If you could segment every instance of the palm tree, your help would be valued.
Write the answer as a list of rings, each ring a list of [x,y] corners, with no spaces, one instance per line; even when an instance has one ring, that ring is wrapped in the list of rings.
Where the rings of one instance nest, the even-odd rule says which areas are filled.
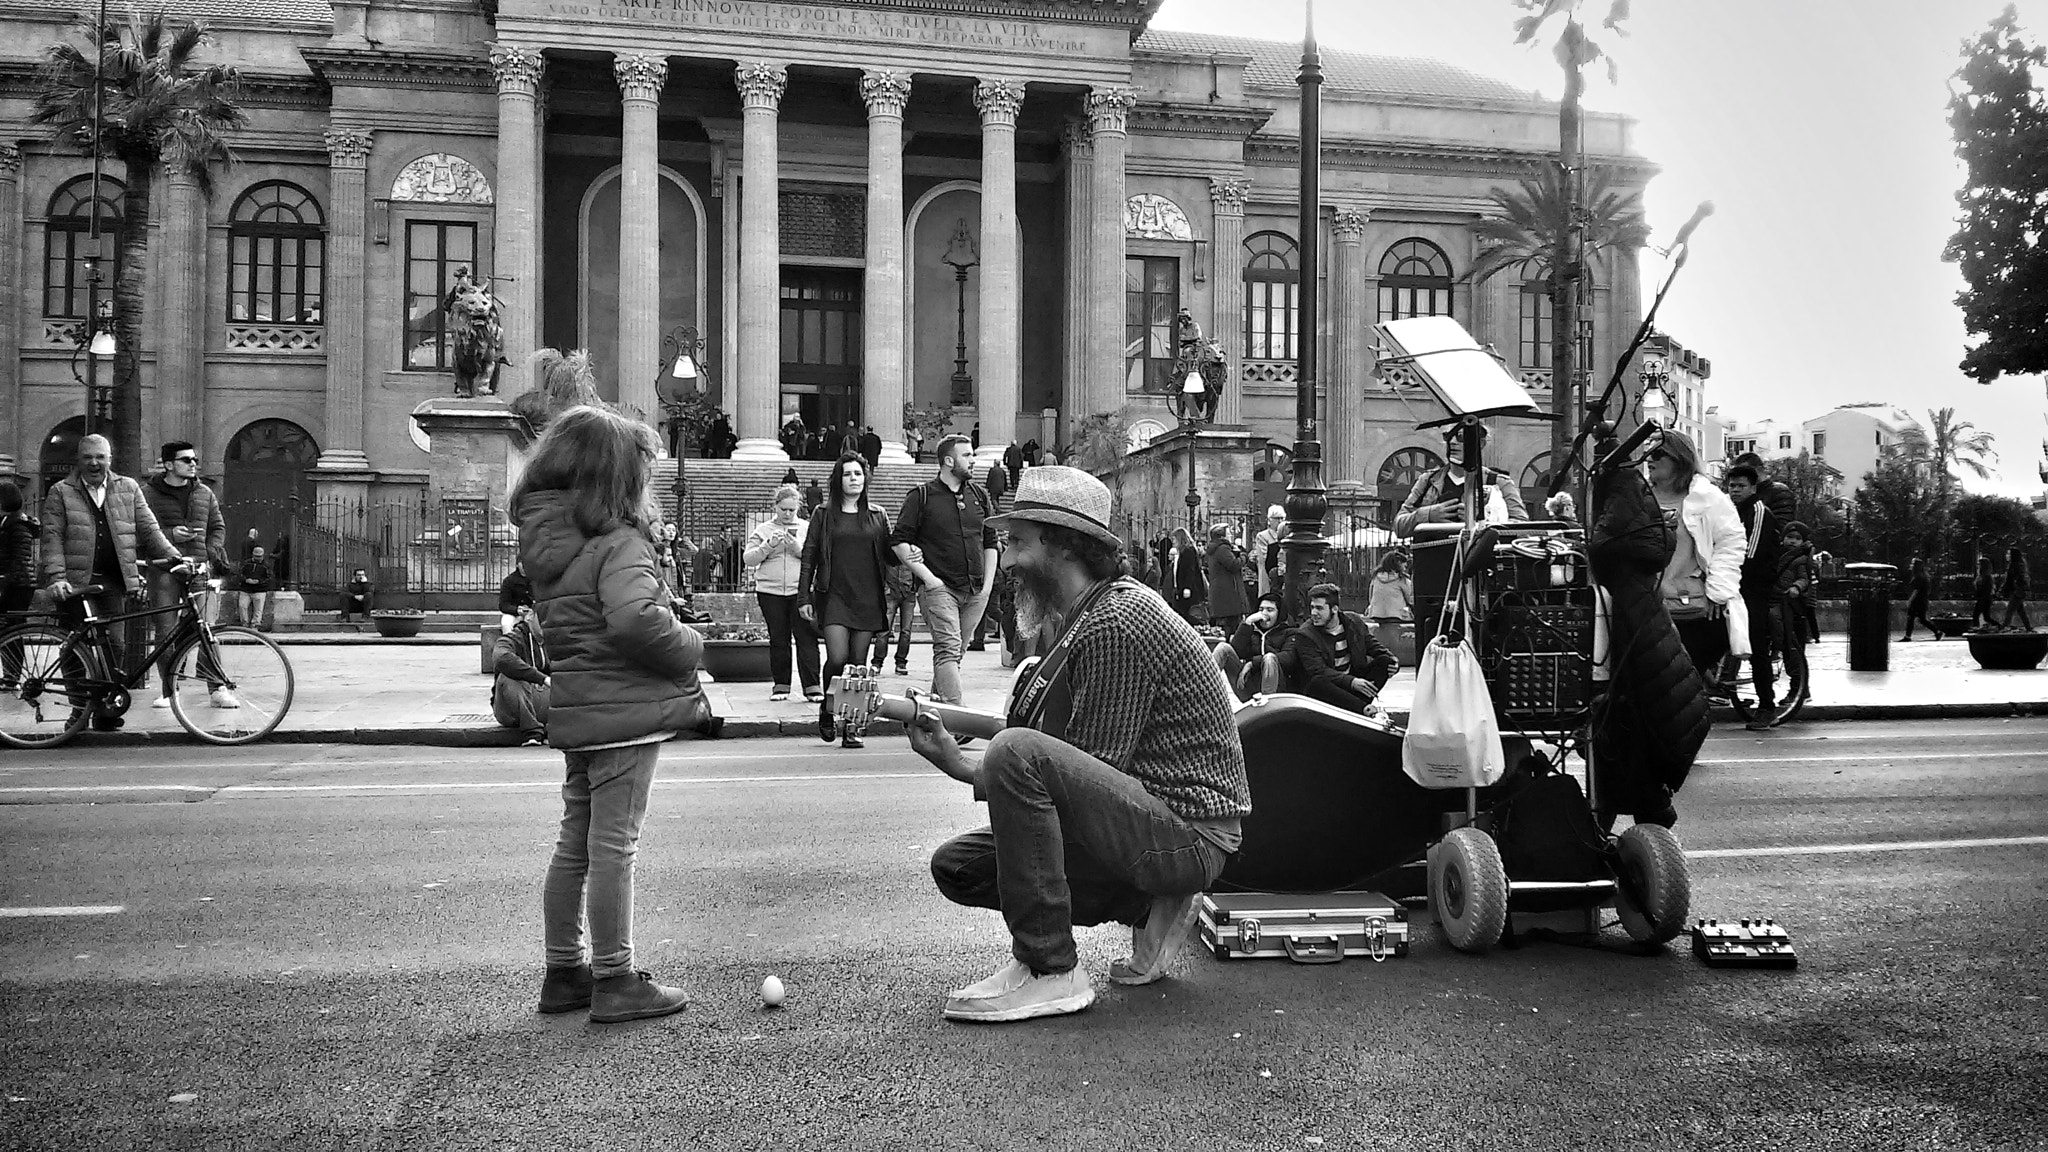
[[[1552,363],[1552,410],[1559,418],[1552,430],[1552,461],[1565,461],[1578,419],[1573,400],[1578,319],[1578,281],[1584,273],[1585,257],[1575,250],[1584,223],[1576,206],[1587,204],[1582,135],[1583,69],[1603,56],[1602,47],[1592,39],[1578,17],[1585,0],[1514,0],[1515,6],[1529,13],[1515,22],[1517,44],[1533,43],[1551,17],[1562,16],[1563,24],[1553,46],[1553,54],[1565,74],[1565,84],[1559,107],[1560,127],[1559,172],[1578,178],[1561,184],[1570,193],[1565,199],[1564,227],[1551,237]],[[1630,0],[1611,0],[1602,28],[1624,36],[1620,23],[1627,17]],[[1609,55],[1608,66],[1611,81],[1615,64]]]
[[[1499,213],[1481,221],[1476,231],[1483,251],[1468,274],[1478,284],[1509,270],[1547,282],[1552,299],[1552,409],[1562,417],[1553,428],[1552,460],[1564,459],[1573,432],[1570,382],[1577,345],[1569,336],[1576,327],[1575,308],[1581,292],[1590,285],[1601,254],[1612,250],[1621,259],[1631,259],[1650,236],[1639,193],[1614,191],[1616,172],[1610,165],[1590,168],[1576,201],[1559,167],[1546,164],[1522,179],[1518,189],[1493,188],[1490,193]],[[1576,222],[1580,255],[1576,276],[1564,279],[1554,274],[1560,251],[1569,251]],[[1570,322],[1559,296],[1568,296],[1573,306]],[[1570,352],[1561,359],[1558,352],[1561,339]]]
[[[1948,556],[1957,467],[1966,469],[1979,479],[1990,479],[1990,462],[1996,459],[1995,434],[1976,429],[1972,422],[1956,420],[1953,406],[1928,411],[1929,428],[1910,426],[1902,432],[1900,438],[1904,457],[1926,465],[1933,488],[1931,506],[1940,539],[1937,557]]]
[[[81,43],[61,42],[47,48],[30,122],[50,127],[57,141],[72,141],[89,154],[117,161],[124,167],[125,195],[118,227],[119,258],[112,296],[117,349],[112,370],[117,464],[136,470],[143,462],[138,352],[143,324],[152,179],[168,170],[190,177],[205,197],[213,194],[212,168],[234,161],[227,137],[248,119],[238,105],[239,75],[231,65],[198,65],[194,58],[210,38],[203,23],[176,18],[160,7],[147,12],[131,11],[123,23],[83,13],[75,26]]]

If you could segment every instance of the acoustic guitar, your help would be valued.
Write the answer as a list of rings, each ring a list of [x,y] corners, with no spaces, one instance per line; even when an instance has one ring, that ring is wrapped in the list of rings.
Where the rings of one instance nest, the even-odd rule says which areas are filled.
[[[935,713],[954,735],[989,739],[1008,726],[1005,714],[966,708],[926,698],[889,694],[882,691],[879,668],[851,665],[831,681],[826,694],[826,708],[842,726],[852,724],[856,732],[876,718],[894,719],[907,725],[913,723],[921,710]],[[1018,687],[1028,682],[1038,660],[1037,656],[1019,663],[1012,686],[1013,697]]]

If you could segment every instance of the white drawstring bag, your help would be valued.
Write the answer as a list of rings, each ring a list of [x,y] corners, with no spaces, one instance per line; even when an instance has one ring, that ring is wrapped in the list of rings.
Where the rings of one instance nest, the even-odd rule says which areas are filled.
[[[1485,677],[1470,642],[1462,639],[1452,646],[1431,641],[1420,656],[1413,706],[1402,750],[1403,770],[1419,785],[1430,788],[1483,787],[1497,782],[1505,772],[1504,754],[1498,726]]]

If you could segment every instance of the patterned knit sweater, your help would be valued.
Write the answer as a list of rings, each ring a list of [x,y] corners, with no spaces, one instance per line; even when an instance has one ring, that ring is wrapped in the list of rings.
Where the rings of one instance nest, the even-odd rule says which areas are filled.
[[[1067,681],[1072,694],[1072,712],[1064,739],[1135,778],[1184,820],[1243,816],[1252,810],[1244,756],[1233,718],[1231,696],[1206,647],[1192,629],[1155,593],[1132,580],[1120,579],[1073,626]]]

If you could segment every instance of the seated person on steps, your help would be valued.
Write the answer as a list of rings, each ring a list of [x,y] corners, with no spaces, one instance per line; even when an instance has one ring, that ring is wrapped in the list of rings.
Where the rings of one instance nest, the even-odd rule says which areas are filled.
[[[1287,650],[1298,664],[1306,695],[1347,711],[1365,713],[1399,666],[1397,658],[1375,637],[1371,625],[1360,613],[1341,610],[1341,590],[1335,585],[1326,583],[1313,586],[1308,593],[1309,618],[1287,638]]]
[[[1216,645],[1214,652],[1216,662],[1240,699],[1245,701],[1258,692],[1284,690],[1285,682],[1280,678],[1279,659],[1291,630],[1280,623],[1280,595],[1277,591],[1259,594],[1256,610],[1244,618],[1227,642]]]
[[[498,724],[522,732],[524,746],[545,745],[550,682],[548,657],[531,604],[519,608],[513,628],[500,634],[494,649],[492,701],[493,713]]]
[[[1120,541],[1110,529],[1111,494],[1099,480],[1079,469],[1045,465],[1023,473],[1012,512],[992,520],[1010,534],[1003,562],[1016,574],[1018,627],[1029,635],[1056,617],[1058,639],[1013,698],[1008,722],[976,764],[967,760],[935,711],[925,710],[909,728],[912,749],[988,802],[989,827],[953,838],[935,853],[930,866],[940,891],[958,904],[1000,910],[1011,935],[1011,959],[988,978],[951,993],[943,1010],[947,1019],[996,1022],[1075,1012],[1091,1003],[1095,992],[1078,962],[1073,927],[1117,921],[1133,925],[1131,954],[1110,967],[1113,982],[1141,985],[1161,978],[1190,930],[1196,895],[1214,880],[1241,842],[1241,820],[1250,810],[1250,793],[1229,694],[1195,631],[1148,588],[1120,575]]]

